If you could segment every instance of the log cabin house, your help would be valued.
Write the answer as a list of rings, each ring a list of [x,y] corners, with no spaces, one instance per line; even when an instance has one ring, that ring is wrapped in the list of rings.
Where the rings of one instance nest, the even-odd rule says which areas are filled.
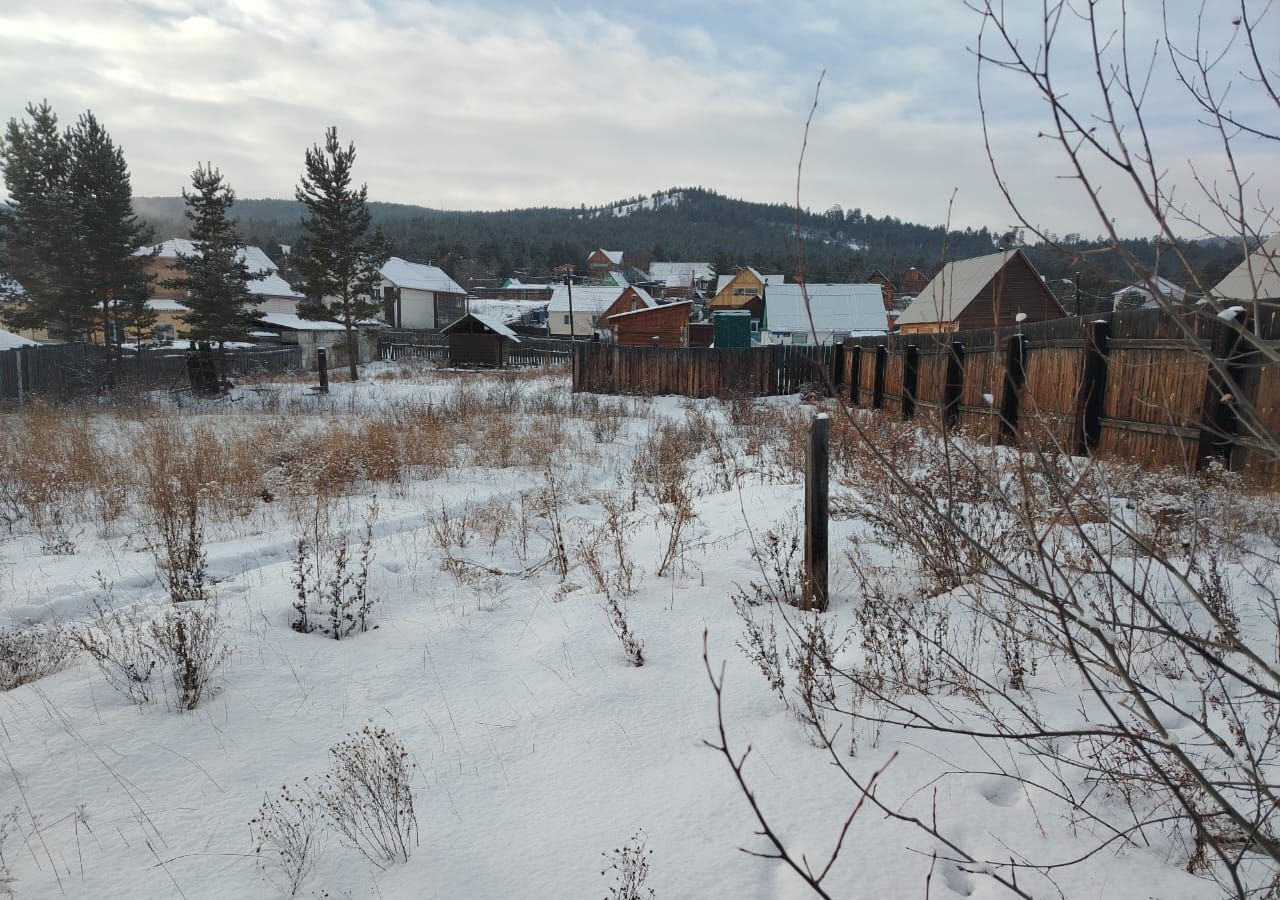
[[[1066,313],[1021,249],[947,263],[897,319],[898,330],[903,334],[949,332],[1014,325],[1018,321],[1037,322],[1066,317]]]
[[[449,366],[454,367],[502,367],[506,365],[507,351],[509,344],[519,344],[520,340],[516,333],[495,317],[476,313],[468,313],[442,329],[442,333],[447,334]]]
[[[624,267],[624,251],[616,251],[601,249],[597,249],[587,256],[586,266],[588,277],[595,281],[603,280],[612,272],[621,272]]]
[[[602,319],[610,329],[614,343],[623,346],[656,346],[674,348],[689,346],[689,334],[690,314],[693,307],[693,301],[680,301],[667,304],[638,308],[634,310],[614,313]]]

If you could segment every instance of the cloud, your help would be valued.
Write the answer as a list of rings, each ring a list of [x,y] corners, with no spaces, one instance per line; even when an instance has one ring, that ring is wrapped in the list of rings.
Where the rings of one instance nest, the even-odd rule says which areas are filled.
[[[230,0],[218,4],[179,0],[10,0],[0,12],[0,113],[18,115],[26,101],[47,97],[66,120],[91,107],[125,149],[139,194],[177,194],[198,160],[221,166],[241,196],[291,196],[305,149],[332,124],[359,149],[358,172],[377,199],[444,207],[489,208],[600,203],[673,185],[700,184],[754,200],[791,200],[803,125],[819,70],[828,69],[807,162],[803,201],[821,209],[834,202],[913,220],[940,222],[955,187],[957,225],[997,225],[1011,220],[986,162],[977,115],[973,46],[980,21],[958,3],[922,0],[905,16],[900,2],[759,2],[550,4],[309,0]],[[988,112],[1011,180],[1033,200],[1037,219],[1056,230],[1090,232],[1088,211],[1056,177],[1064,166],[1034,133],[1044,127],[1045,106],[1022,85],[996,79]],[[1159,134],[1181,159],[1212,160],[1184,103],[1179,115],[1162,114]],[[1140,212],[1127,200],[1121,212],[1131,230],[1147,234]]]

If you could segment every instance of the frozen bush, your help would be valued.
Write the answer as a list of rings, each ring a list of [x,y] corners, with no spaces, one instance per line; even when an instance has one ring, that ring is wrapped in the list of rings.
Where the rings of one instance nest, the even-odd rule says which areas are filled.
[[[654,890],[645,886],[649,873],[649,861],[653,851],[647,847],[646,836],[642,829],[633,835],[628,843],[602,855],[609,863],[608,867],[601,871],[602,876],[613,872],[613,882],[610,886],[606,900],[643,900],[656,897]]]
[[[149,630],[155,653],[169,676],[177,695],[177,707],[181,710],[193,710],[210,693],[216,673],[231,652],[223,639],[225,629],[214,601],[205,601],[199,604],[188,604],[167,609],[161,618],[150,623]]]
[[[355,560],[345,531],[335,526],[326,498],[318,495],[302,501],[305,507],[295,523],[295,542],[291,557],[295,595],[293,629],[302,633],[318,631],[336,640],[370,629],[370,616],[376,600],[369,595],[367,585],[373,554],[373,530],[378,514],[377,500],[371,501],[364,519],[364,530]]]

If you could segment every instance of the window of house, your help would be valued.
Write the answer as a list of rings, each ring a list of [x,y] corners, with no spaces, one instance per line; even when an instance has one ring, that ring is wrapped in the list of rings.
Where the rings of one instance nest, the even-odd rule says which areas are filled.
[[[372,299],[379,300],[383,299],[383,288],[380,284],[379,286],[372,287],[371,294]]]
[[[154,326],[154,337],[157,342],[171,342],[175,340],[176,336],[176,329],[174,324],[170,323],[161,323]]]
[[[568,325],[570,324],[570,314],[564,314],[563,319],[563,324]]]
[[[733,296],[756,296],[758,293],[758,289],[754,287],[735,287],[732,292]]]

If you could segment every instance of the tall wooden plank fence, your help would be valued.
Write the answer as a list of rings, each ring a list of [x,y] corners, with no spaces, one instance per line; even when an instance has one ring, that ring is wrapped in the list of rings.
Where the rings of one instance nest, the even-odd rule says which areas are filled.
[[[1280,365],[1272,361],[1280,347],[1280,309],[1265,305],[1254,320],[1233,321],[1191,310],[1172,316],[1158,308],[1107,313],[1093,319],[1070,318],[1000,329],[943,334],[889,335],[851,339],[836,347],[787,346],[740,349],[664,349],[590,344],[574,350],[573,390],[604,393],[717,397],[795,393],[806,384],[825,385],[828,377],[853,405],[877,409],[902,420],[922,419],[988,439],[1076,454],[1093,453],[1193,471],[1215,458],[1261,482],[1280,483],[1276,438],[1280,433]],[[1227,371],[1235,390],[1228,390],[1222,371]]]

